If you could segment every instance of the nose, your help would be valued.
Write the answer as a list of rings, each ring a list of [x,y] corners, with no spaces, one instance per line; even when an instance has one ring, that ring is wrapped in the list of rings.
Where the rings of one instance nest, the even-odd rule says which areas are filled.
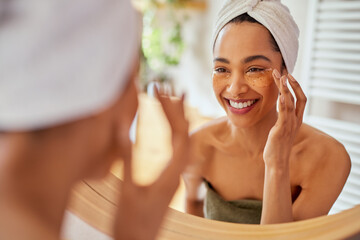
[[[228,88],[228,92],[231,93],[232,96],[237,96],[246,93],[249,89],[249,87],[246,82],[244,78],[244,77],[239,74],[234,74],[230,80],[230,84]]]

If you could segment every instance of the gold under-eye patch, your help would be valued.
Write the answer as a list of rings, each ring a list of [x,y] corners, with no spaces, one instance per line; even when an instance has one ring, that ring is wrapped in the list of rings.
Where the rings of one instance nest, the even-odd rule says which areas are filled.
[[[273,79],[272,73],[273,69],[269,68],[267,69],[254,71],[252,72],[247,72],[244,74],[244,78],[248,85],[252,87],[267,87],[271,85],[274,80]],[[214,71],[213,76],[213,80],[220,81],[218,80],[223,80],[227,79],[231,77],[231,74],[227,72],[218,72]]]
[[[273,69],[269,68],[270,69],[259,70],[261,71],[250,72],[246,72],[245,75],[245,79],[248,84],[253,87],[266,87],[271,85],[273,81],[272,72]]]

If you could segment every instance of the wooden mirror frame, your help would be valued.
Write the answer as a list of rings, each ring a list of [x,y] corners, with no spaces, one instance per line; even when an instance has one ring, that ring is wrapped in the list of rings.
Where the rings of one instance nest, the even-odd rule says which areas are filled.
[[[303,221],[282,224],[262,225],[239,224],[216,221],[198,217],[169,208],[168,213],[164,220],[157,239],[162,240],[168,239],[175,240],[197,240],[201,239],[212,240],[259,239],[272,239],[276,240],[287,239],[356,239],[360,239],[360,205],[337,214],[319,217]],[[109,176],[100,181],[83,181],[75,187],[71,201],[68,209],[89,224],[107,235],[112,236],[112,231],[113,213],[115,212],[117,195],[121,187],[121,180],[113,174],[109,174]]]
[[[287,239],[322,239],[326,240],[333,239],[360,239],[360,204],[356,207],[337,214],[319,217],[303,221],[282,224],[264,225],[236,224],[211,220],[191,215],[169,208],[167,216],[165,218],[157,239],[162,240],[168,239],[173,240],[222,240],[255,239],[272,239],[276,240]],[[117,197],[121,188],[121,181],[117,173],[121,172],[120,168],[118,169],[114,166],[111,173],[105,178],[99,181],[83,181],[74,188],[68,209],[73,213],[93,227],[112,237],[112,231],[114,216],[116,209]],[[151,137],[151,143],[156,142],[160,145],[163,146],[166,141],[166,137],[169,133],[164,128],[166,120],[162,114],[160,105],[153,99],[148,97],[144,94],[139,94],[139,113],[144,118],[139,118],[138,123],[138,130],[137,137],[139,140]],[[149,141],[137,141],[135,145],[135,150],[141,150],[148,163],[150,156],[155,159],[164,158],[163,154],[154,155],[154,146],[159,152],[163,151],[156,146],[149,145]],[[205,121],[195,113],[187,109],[190,122],[190,129],[200,125]],[[141,128],[148,124],[155,126],[152,128]],[[156,141],[152,140],[156,132],[157,137]],[[160,128],[156,127],[155,123],[159,124]],[[146,172],[152,172],[147,167]],[[162,164],[156,161],[157,165]],[[142,156],[135,156],[135,158]]]

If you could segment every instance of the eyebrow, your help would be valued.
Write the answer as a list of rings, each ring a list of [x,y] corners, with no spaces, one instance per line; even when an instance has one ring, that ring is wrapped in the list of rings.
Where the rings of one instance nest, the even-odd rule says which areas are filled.
[[[216,58],[212,61],[214,62],[218,62],[216,61],[221,62],[228,64],[230,64],[230,61],[224,58]]]
[[[271,60],[265,56],[263,55],[253,55],[255,56],[250,56],[244,59],[243,62],[244,63],[248,63],[258,59],[262,59],[271,63]]]
[[[254,61],[258,59],[262,59],[271,63],[271,60],[265,56],[263,55],[253,55],[255,56],[250,56],[244,59],[243,62],[244,63],[248,63]],[[230,64],[230,61],[228,59],[219,57],[213,60],[213,62],[222,62],[228,64]]]

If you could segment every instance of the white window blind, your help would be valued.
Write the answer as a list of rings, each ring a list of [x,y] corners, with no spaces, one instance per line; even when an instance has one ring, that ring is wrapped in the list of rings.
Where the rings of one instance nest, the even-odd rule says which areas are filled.
[[[308,29],[305,58],[303,86],[308,98],[308,103],[304,121],[327,133],[343,143],[350,155],[352,162],[351,173],[343,190],[330,213],[335,213],[352,207],[360,203],[360,0],[309,0],[309,17],[307,25]]]

